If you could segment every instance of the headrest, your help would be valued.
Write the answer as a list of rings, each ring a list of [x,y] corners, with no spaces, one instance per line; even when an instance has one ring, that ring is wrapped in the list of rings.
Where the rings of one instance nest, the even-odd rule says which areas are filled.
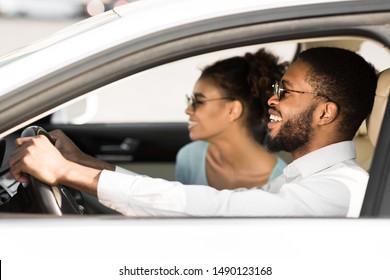
[[[368,120],[367,124],[368,136],[370,140],[375,148],[378,138],[382,123],[383,118],[386,108],[389,94],[390,90],[390,68],[389,68],[379,73],[377,86],[373,109]]]

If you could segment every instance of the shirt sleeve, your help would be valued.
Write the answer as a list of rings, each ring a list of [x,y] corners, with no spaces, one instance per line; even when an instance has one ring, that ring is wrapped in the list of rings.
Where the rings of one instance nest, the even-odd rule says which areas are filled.
[[[153,216],[188,216],[185,212],[185,201],[184,192],[179,188],[183,188],[180,183],[170,182],[160,179],[153,179],[149,177],[130,172],[122,173],[103,170],[100,175],[98,185],[98,198],[101,203],[108,207],[128,216],[144,217]]]
[[[100,176],[98,184],[98,197],[100,202],[109,207],[127,216],[148,217],[156,216],[163,217],[184,217],[188,216],[203,217],[234,217],[289,216],[307,216],[307,214],[295,201],[286,199],[276,194],[272,194],[257,188],[249,189],[225,190],[220,191],[207,186],[200,186],[184,185],[178,182],[172,182],[161,179],[157,179],[135,174],[124,174],[103,170]]]
[[[124,168],[117,166],[115,166],[115,172],[123,174],[135,174],[135,173]]]

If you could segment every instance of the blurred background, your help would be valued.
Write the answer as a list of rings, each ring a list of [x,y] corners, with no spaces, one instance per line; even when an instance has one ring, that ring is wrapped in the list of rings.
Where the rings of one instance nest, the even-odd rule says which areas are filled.
[[[0,36],[1,40],[0,47],[0,55],[4,54],[24,46],[33,41],[38,40],[59,30],[83,19],[89,17],[96,15],[120,5],[122,5],[136,0],[0,0]]]

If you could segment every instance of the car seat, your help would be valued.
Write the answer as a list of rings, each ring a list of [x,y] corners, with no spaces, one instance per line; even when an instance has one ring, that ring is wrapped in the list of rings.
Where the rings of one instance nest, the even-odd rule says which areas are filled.
[[[372,111],[369,117],[363,122],[356,135],[354,139],[357,149],[357,161],[365,170],[369,171],[371,164],[374,152],[375,147],[378,139],[381,126],[386,107],[390,89],[390,68],[378,73],[378,80],[374,103]]]
[[[374,147],[376,147],[380,132],[388,101],[388,97],[390,92],[390,68],[389,68],[379,73],[375,99],[372,112],[367,120],[367,135],[370,142]],[[372,170],[371,175],[376,174],[370,178],[364,199],[361,211],[361,217],[369,217],[378,215],[379,209],[384,209],[381,207],[389,207],[381,204],[384,193],[385,186],[383,182],[383,176],[382,171],[377,169],[378,170]]]
[[[382,123],[383,118],[387,104],[390,90],[390,68],[389,68],[379,73],[378,77],[378,81],[373,109],[367,121],[367,127],[368,137],[372,145],[375,147],[378,139]]]

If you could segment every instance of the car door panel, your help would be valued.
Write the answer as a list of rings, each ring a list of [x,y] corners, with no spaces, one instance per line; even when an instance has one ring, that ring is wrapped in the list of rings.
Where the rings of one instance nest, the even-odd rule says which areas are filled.
[[[178,150],[184,145],[190,141],[187,128],[187,124],[183,123],[127,123],[125,124],[86,124],[82,126],[72,125],[56,125],[48,124],[44,127],[49,131],[55,129],[60,129],[66,133],[79,148],[87,154],[142,174],[169,179],[173,179],[175,160]]]

